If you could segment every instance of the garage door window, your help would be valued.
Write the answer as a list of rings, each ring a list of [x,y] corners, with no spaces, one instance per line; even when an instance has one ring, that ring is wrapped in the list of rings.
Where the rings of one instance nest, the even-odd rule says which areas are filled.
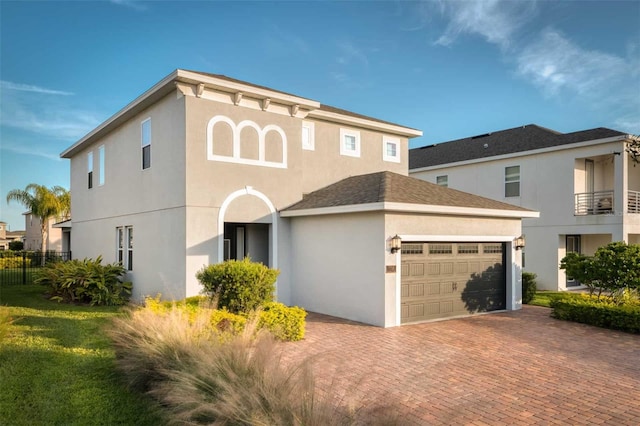
[[[461,254],[475,254],[479,253],[479,249],[478,244],[459,244],[458,247],[458,253]]]
[[[452,248],[452,244],[429,244],[429,254],[452,254],[453,252]]]
[[[417,244],[413,243],[402,243],[401,246],[401,253],[404,254],[423,254],[423,244],[421,243]]]
[[[484,244],[483,252],[486,253],[502,253],[502,244]]]

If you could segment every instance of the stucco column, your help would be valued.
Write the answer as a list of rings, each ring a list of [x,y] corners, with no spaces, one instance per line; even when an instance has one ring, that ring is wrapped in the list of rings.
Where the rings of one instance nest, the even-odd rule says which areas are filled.
[[[627,213],[628,185],[628,156],[624,149],[624,144],[622,143],[620,147],[616,152],[620,152],[620,154],[614,154],[614,213],[622,219],[620,221],[621,225],[612,236],[612,241],[623,241],[628,242],[627,230],[625,228],[625,222],[624,218]]]

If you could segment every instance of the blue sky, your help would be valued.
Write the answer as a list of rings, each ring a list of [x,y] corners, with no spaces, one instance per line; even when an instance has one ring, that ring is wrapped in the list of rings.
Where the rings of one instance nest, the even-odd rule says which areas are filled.
[[[566,132],[603,126],[635,134],[640,133],[640,1],[517,1],[447,2],[443,1],[331,2],[146,2],[117,0],[84,2],[0,2],[0,220],[8,222],[12,230],[25,229],[21,206],[4,202],[8,189],[23,188],[30,182],[69,187],[69,163],[58,154],[177,67],[222,74],[314,99],[320,102],[421,129],[425,136],[412,141],[414,147],[532,123]]]

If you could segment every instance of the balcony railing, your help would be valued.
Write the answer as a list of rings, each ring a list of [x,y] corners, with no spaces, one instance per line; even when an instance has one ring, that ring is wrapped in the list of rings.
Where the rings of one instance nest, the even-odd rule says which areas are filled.
[[[575,215],[594,215],[611,214],[614,207],[614,190],[608,190],[606,191],[599,191],[584,193],[579,193],[575,194]]]
[[[628,208],[628,213],[640,213],[640,191],[633,191],[629,190],[628,193],[628,202],[627,200]]]

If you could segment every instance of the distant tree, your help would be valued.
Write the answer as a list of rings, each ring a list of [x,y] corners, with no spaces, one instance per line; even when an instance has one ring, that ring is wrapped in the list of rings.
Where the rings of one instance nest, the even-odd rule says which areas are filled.
[[[24,245],[22,241],[15,240],[10,242],[9,243],[9,250],[18,251],[23,250]]]
[[[48,248],[47,243],[48,223],[50,218],[55,217],[59,217],[68,218],[70,214],[70,193],[62,187],[56,186],[49,188],[42,185],[32,183],[26,186],[24,190],[16,189],[9,191],[6,198],[8,203],[15,201],[21,204],[26,208],[30,210],[31,214],[39,218],[41,222],[42,252],[46,252]],[[43,255],[43,264],[45,259]]]
[[[626,150],[630,155],[633,161],[636,163],[640,164],[640,136],[635,136],[631,138],[630,142],[627,143]]]

